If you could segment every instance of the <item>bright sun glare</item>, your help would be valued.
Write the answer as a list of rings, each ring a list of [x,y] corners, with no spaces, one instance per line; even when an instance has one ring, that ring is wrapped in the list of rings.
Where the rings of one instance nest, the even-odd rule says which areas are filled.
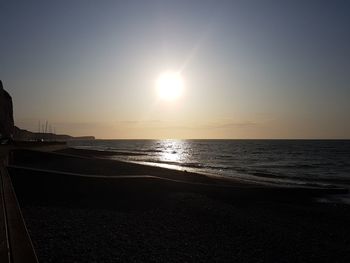
[[[171,101],[178,99],[182,94],[184,86],[183,80],[180,74],[180,73],[170,71],[162,73],[159,77],[158,77],[156,85],[158,97],[164,100]]]

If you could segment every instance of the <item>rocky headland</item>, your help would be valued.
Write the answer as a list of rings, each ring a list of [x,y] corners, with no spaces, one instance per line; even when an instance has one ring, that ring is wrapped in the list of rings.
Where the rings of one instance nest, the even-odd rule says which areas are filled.
[[[44,133],[38,133],[19,128],[14,125],[13,108],[13,104],[12,99],[9,93],[3,89],[3,85],[0,79],[0,139],[5,141],[10,139],[11,140],[13,139],[19,141],[57,141],[80,140],[92,140],[96,138],[93,136],[87,136],[75,137],[68,135],[64,134]]]
[[[8,139],[13,138],[14,128],[13,110],[13,106],[12,99],[8,92],[4,90],[3,85],[1,79],[0,81],[0,139]]]

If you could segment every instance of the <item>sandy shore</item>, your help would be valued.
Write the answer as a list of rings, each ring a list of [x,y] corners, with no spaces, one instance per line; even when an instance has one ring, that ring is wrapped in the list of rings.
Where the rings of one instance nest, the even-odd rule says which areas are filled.
[[[350,262],[350,229],[347,224],[350,220],[350,207],[344,204],[314,202],[314,198],[324,196],[327,192],[314,192],[303,189],[283,189],[243,184],[238,181],[225,181],[196,174],[96,158],[108,154],[81,150],[61,149],[59,154],[28,151],[21,151],[13,155],[12,165],[9,169],[22,209],[23,213],[40,261],[45,262]],[[144,175],[153,176],[151,180],[141,177]],[[132,179],[122,177],[141,175]],[[83,174],[91,177],[79,176]]]

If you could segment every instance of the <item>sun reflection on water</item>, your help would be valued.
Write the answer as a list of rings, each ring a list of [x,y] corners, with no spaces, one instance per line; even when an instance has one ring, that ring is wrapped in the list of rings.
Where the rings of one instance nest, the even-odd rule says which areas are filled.
[[[159,156],[159,160],[162,162],[171,163],[177,163],[186,162],[187,157],[186,150],[188,147],[186,141],[180,140],[162,140],[157,142],[160,144],[163,149]]]

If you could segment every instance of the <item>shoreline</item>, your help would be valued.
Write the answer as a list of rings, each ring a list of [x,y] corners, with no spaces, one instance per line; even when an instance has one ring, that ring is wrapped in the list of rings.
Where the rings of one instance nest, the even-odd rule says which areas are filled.
[[[269,187],[304,188],[336,188],[350,190],[350,185],[346,185],[342,184],[338,181],[336,185],[332,179],[329,183],[323,180],[322,183],[317,183],[312,180],[301,181],[284,179],[280,180],[270,180],[272,181],[264,180],[258,180],[259,176],[255,179],[247,179],[242,176],[238,177],[234,177],[226,175],[220,174],[201,172],[186,166],[180,166],[163,163],[140,161],[132,161],[114,158],[111,157],[116,156],[130,156],[130,152],[117,152],[106,150],[99,150],[69,147],[56,152],[59,152],[88,157],[106,159],[129,163],[162,168],[171,170],[184,171],[202,175],[212,178],[220,180],[231,181],[240,183],[245,184],[262,186]],[[136,156],[145,154],[132,153]],[[349,179],[343,182],[350,182]],[[251,177],[256,175],[247,175]],[[273,178],[278,179],[278,176]],[[348,198],[350,199],[350,195]]]
[[[222,183],[227,180],[209,178],[201,175],[99,158],[87,157],[92,152],[83,151],[84,156],[71,155],[75,150],[60,149],[59,153],[27,150],[18,150],[14,152],[9,169],[25,220],[40,262],[77,262],[86,261],[109,262],[127,261],[142,262],[201,262],[205,261],[236,262],[346,262],[350,260],[350,256],[346,251],[350,244],[350,230],[347,226],[350,219],[350,205],[338,203],[316,203],[315,198],[328,196],[325,192],[314,193],[297,188],[287,189],[275,187],[258,187],[236,181],[231,183],[229,191],[223,191]]]

